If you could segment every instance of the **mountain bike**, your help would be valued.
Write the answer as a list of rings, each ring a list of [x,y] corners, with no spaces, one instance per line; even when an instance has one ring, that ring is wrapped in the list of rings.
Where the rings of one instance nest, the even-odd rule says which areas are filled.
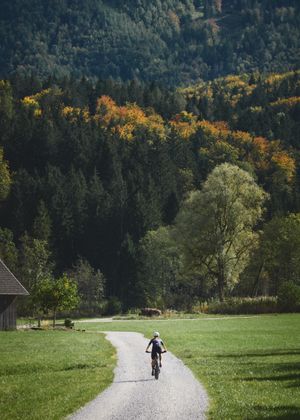
[[[160,372],[159,362],[159,358],[157,353],[155,360],[155,364],[153,368],[154,370],[154,376],[156,380],[158,380]],[[151,351],[146,351],[146,353],[151,353]],[[161,353],[166,353],[166,351],[162,351]]]

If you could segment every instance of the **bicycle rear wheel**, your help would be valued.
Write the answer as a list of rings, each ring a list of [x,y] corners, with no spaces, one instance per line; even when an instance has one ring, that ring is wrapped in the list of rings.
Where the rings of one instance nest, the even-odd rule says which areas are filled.
[[[156,380],[158,380],[160,371],[159,367],[158,358],[156,358],[155,365],[155,375],[154,375]]]

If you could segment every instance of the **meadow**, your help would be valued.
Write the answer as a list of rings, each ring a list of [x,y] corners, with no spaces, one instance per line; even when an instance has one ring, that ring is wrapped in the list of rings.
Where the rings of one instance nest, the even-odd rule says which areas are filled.
[[[134,321],[115,321],[111,323],[87,323],[78,325],[88,330],[137,331],[149,338],[154,330],[158,330],[165,341],[168,348],[188,366],[205,386],[210,398],[209,418],[214,420],[245,419],[257,420],[267,419],[295,420],[300,418],[300,314],[295,314],[241,317],[211,317],[192,320]],[[164,357],[166,364],[168,356]]]
[[[295,314],[241,317],[214,317],[206,316],[195,319],[131,320],[116,320],[112,322],[78,323],[74,325],[82,331],[24,331],[0,333],[0,406],[1,420],[22,419],[60,419],[71,413],[102,391],[111,383],[116,359],[114,349],[99,331],[133,331],[140,332],[150,339],[153,330],[158,330],[166,343],[167,347],[189,367],[203,384],[209,394],[210,402],[209,418],[214,420],[249,419],[253,420],[268,419],[295,420],[300,418],[300,314]],[[164,362],[168,363],[168,355],[164,355]]]
[[[113,378],[113,370],[116,360],[114,350],[108,341],[101,334],[86,334],[82,332],[48,331],[19,331],[15,332],[0,332],[0,420],[11,420],[60,419],[71,413],[93,398],[110,384]]]

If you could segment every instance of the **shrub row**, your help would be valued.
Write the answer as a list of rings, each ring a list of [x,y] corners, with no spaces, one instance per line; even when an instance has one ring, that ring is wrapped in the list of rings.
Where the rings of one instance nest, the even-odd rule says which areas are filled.
[[[261,314],[268,313],[291,312],[300,312],[300,286],[292,282],[284,282],[279,289],[277,297],[269,296],[251,298],[249,297],[241,297],[227,298],[224,302],[214,301],[207,303],[201,303],[197,309],[201,312],[215,314]]]
[[[281,312],[300,312],[300,286],[291,281],[287,282],[284,282],[280,287],[278,293],[278,308],[279,308]]]
[[[275,297],[259,297],[255,298],[229,298],[222,302],[216,301],[209,303],[207,307],[207,313],[216,314],[231,314],[235,315],[240,314],[257,314],[274,313],[278,312],[278,299]]]

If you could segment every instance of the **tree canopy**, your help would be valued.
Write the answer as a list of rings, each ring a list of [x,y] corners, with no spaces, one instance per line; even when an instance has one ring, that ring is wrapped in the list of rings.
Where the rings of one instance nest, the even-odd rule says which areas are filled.
[[[271,220],[265,227],[262,242],[262,253],[264,260],[264,268],[268,274],[272,294],[273,293],[277,293],[282,283],[291,281],[300,286],[300,213],[296,214],[291,214],[285,217],[277,217]]]
[[[133,0],[119,1],[97,0],[54,0],[50,3],[42,0],[20,0],[1,0],[0,38],[5,40],[2,47],[0,61],[0,77],[6,77],[10,74],[36,74],[43,78],[55,75],[61,77],[67,76],[109,78],[128,80],[155,80],[166,84],[179,85],[228,74],[249,72],[258,70],[262,72],[285,71],[299,67],[299,4],[298,0],[281,0],[275,2],[271,0],[171,0]]]
[[[216,167],[226,162],[247,171],[271,197],[267,203],[266,220],[300,211],[299,170],[299,149],[297,141],[292,144],[288,132],[282,131],[279,137],[258,132],[258,126],[246,132],[241,117],[254,98],[247,90],[238,92],[238,104],[230,118],[216,121],[217,99],[221,103],[225,94],[223,79],[210,83],[214,90],[201,93],[201,104],[207,103],[206,112],[211,105],[214,111],[205,118],[199,111],[200,101],[191,109],[194,96],[188,97],[187,93],[135,81],[123,83],[110,80],[92,83],[86,80],[58,79],[43,81],[35,78],[16,76],[0,84],[0,147],[3,151],[4,168],[9,168],[9,186],[0,206],[1,226],[1,256],[9,259],[26,286],[34,288],[35,280],[50,272],[55,279],[64,272],[82,274],[82,278],[75,277],[82,298],[81,309],[91,307],[90,302],[95,299],[95,310],[102,310],[105,298],[113,297],[126,308],[148,302],[159,302],[163,305],[180,303],[180,297],[195,293],[205,297],[215,293],[210,283],[207,288],[198,272],[194,279],[182,275],[181,262],[174,261],[177,249],[163,250],[170,240],[164,228],[173,224],[180,207],[191,191],[198,189]],[[298,93],[298,71],[290,74],[263,76],[257,85],[255,103],[266,104],[266,95],[270,95],[270,101],[277,102],[283,97],[295,97]],[[162,249],[157,265],[162,268],[152,293],[150,285],[151,271],[151,254],[156,255],[157,249]],[[286,109],[285,116],[296,122],[297,113],[293,107]],[[269,114],[275,120],[276,108],[270,106]],[[256,274],[254,269],[248,284],[253,284]],[[262,127],[273,125],[263,119]],[[234,78],[231,95],[238,80]],[[246,79],[249,86],[251,76],[247,74]],[[197,283],[200,285],[196,292],[193,286]],[[41,275],[35,272],[41,266]]]
[[[200,191],[192,192],[183,205],[176,219],[175,230],[176,242],[184,255],[187,269],[200,273],[205,279],[210,278],[217,284],[220,301],[224,299],[225,290],[232,288],[239,278],[240,273],[244,270],[249,258],[251,249],[255,246],[255,234],[253,229],[262,216],[263,204],[266,198],[266,194],[254,181],[250,174],[235,166],[225,163],[216,167],[208,177]]]

